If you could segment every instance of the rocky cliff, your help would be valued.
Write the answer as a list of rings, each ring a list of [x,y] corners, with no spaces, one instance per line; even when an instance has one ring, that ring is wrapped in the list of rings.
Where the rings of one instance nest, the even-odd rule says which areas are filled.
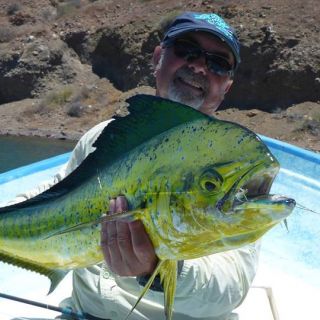
[[[298,134],[284,137],[285,132],[275,133],[275,137],[293,141],[306,140],[305,134],[313,141],[318,141],[320,118],[319,104],[320,96],[320,7],[315,0],[300,1],[296,0],[269,1],[251,0],[247,1],[209,0],[198,1],[140,0],[129,1],[97,0],[72,0],[6,1],[0,0],[0,97],[1,133],[35,134],[59,137],[77,138],[93,124],[114,114],[123,112],[123,99],[133,92],[153,92],[154,82],[151,61],[153,49],[160,41],[165,26],[172,16],[184,10],[215,12],[221,15],[237,30],[241,43],[242,63],[235,78],[235,84],[226,99],[219,116],[243,121],[246,125],[259,132],[259,116],[270,122],[263,134],[273,135],[278,119],[290,131]],[[320,149],[316,142],[308,146],[316,150]]]

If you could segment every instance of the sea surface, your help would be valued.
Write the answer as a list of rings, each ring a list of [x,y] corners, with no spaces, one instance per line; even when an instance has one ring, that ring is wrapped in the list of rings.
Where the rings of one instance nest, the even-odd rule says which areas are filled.
[[[38,161],[64,153],[72,150],[76,143],[76,141],[50,139],[46,138],[32,137],[1,136],[0,136],[0,173],[2,173],[12,169]]]

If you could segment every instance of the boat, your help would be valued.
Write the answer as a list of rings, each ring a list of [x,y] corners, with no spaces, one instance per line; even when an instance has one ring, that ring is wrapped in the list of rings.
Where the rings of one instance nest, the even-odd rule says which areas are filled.
[[[287,220],[287,225],[280,224],[267,233],[263,238],[258,272],[253,284],[245,300],[235,311],[238,315],[238,320],[290,320],[313,319],[318,318],[318,302],[320,295],[320,160],[320,154],[315,153],[272,138],[261,136],[281,165],[280,171],[271,189],[271,193],[282,194],[295,199],[298,204],[293,213]],[[44,276],[6,264],[0,262],[0,292],[30,300],[57,306],[63,298],[70,296],[72,288],[70,273],[52,294],[48,295],[49,281]],[[0,205],[3,205],[17,194],[34,187],[42,181],[51,178],[68,159],[71,153],[67,153],[25,166],[0,174]],[[39,318],[53,318],[58,315],[54,311],[25,304],[23,308],[16,302],[0,298],[0,319],[7,320],[14,318],[21,319],[28,317]]]

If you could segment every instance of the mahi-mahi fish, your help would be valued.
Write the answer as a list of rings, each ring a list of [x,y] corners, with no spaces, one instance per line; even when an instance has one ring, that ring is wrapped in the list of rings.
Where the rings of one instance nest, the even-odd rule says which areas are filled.
[[[129,202],[129,212],[111,215],[104,219],[115,220],[120,219],[141,220],[153,244],[159,263],[131,311],[131,313],[159,273],[163,285],[165,314],[168,320],[172,318],[177,277],[177,261],[196,258],[236,248],[253,242],[291,213],[295,205],[295,200],[282,196],[269,194],[271,185],[279,169],[279,163],[256,134],[237,124],[216,119],[184,105],[154,96],[138,95],[128,99],[128,116],[116,117],[103,131],[93,145],[95,150],[69,175],[60,182],[32,199],[0,209],[0,260],[48,276],[51,281],[50,293],[69,270],[87,267],[101,262],[103,258],[100,246],[100,228],[101,216],[109,210],[109,199],[123,194]]]

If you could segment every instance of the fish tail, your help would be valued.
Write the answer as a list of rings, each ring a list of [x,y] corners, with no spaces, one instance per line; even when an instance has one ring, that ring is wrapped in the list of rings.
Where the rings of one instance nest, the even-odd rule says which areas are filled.
[[[176,289],[177,279],[177,272],[178,266],[177,261],[173,260],[165,260],[161,267],[159,271],[160,275],[160,278],[163,285],[164,295],[165,315],[167,320],[171,320],[172,318],[174,298]]]

